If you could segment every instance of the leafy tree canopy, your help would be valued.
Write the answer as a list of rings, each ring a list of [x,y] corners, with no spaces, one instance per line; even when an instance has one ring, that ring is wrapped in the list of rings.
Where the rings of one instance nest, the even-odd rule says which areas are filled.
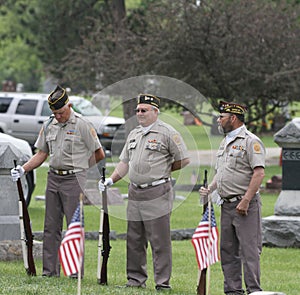
[[[195,5],[195,1],[173,1],[169,0],[159,1],[146,1],[137,9],[130,12],[127,18],[122,20],[122,25],[117,25],[115,18],[95,19],[94,30],[84,37],[81,45],[71,50],[66,59],[64,74],[76,81],[81,80],[83,85],[88,85],[89,90],[105,86],[128,77],[146,74],[164,75],[177,78],[193,86],[209,99],[215,107],[219,99],[232,100],[247,104],[250,108],[248,123],[261,121],[263,127],[267,113],[272,113],[281,106],[298,99],[299,91],[300,50],[298,44],[300,35],[299,20],[299,6],[289,1],[244,1],[202,0],[199,6]],[[189,107],[201,113],[201,108],[192,98],[189,102]]]
[[[40,68],[43,62],[43,72],[52,75],[61,83],[69,86],[76,92],[94,92],[123,79],[140,75],[163,75],[176,78],[193,86],[209,99],[212,105],[216,106],[219,99],[229,100],[247,104],[249,109],[248,123],[260,122],[259,126],[264,126],[267,115],[273,113],[284,105],[299,99],[300,48],[297,43],[300,37],[299,18],[299,1],[287,0],[266,1],[214,0],[202,0],[198,6],[194,0],[140,0],[138,8],[131,4],[132,9],[125,11],[125,0],[67,0],[63,1],[15,0],[6,0],[0,9],[0,56],[6,60],[1,66],[1,79],[11,77],[17,80],[23,74],[27,81],[36,80],[30,87],[37,85],[39,77],[44,76]],[[202,106],[192,97],[186,97],[181,93],[182,103],[201,114]]]

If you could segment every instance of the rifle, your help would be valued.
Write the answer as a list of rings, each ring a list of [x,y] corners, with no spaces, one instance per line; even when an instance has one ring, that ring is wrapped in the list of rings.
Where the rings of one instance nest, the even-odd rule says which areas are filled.
[[[97,274],[98,284],[107,285],[107,266],[109,255],[110,249],[111,249],[109,237],[110,233],[109,218],[108,214],[107,199],[107,193],[106,188],[102,193],[102,207],[100,211],[100,226],[99,231],[98,254],[98,265]],[[105,166],[102,169],[102,181],[105,182]]]
[[[23,192],[22,185],[20,177],[17,181],[17,185],[19,196],[19,213],[20,225],[21,239],[24,265],[27,274],[31,276],[36,276],[36,272],[33,255],[33,236],[31,228],[30,220],[28,211]],[[14,160],[14,167],[16,167],[16,160]]]
[[[206,274],[207,270],[206,268],[199,271],[199,279],[197,289],[197,295],[206,295]],[[207,195],[204,199],[203,197],[203,214],[204,214],[206,210],[208,205],[207,206],[208,201],[208,197]],[[205,170],[204,175],[203,185],[206,189],[208,187],[207,174],[207,170]]]

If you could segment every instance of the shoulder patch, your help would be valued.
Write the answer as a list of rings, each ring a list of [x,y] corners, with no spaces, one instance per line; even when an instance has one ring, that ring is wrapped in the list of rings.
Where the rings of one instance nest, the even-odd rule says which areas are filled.
[[[178,146],[181,142],[181,140],[179,135],[178,134],[174,134],[173,136],[173,140]]]
[[[97,137],[97,134],[94,128],[91,128],[90,131],[92,136],[95,138]]]
[[[261,146],[259,142],[254,142],[253,147],[254,154],[255,153],[259,153],[257,154],[261,153]]]

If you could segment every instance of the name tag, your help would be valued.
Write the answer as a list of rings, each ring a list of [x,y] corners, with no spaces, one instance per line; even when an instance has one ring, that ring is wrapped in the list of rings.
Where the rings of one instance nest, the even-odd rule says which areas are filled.
[[[137,144],[136,142],[130,142],[128,146],[128,149],[135,149]]]

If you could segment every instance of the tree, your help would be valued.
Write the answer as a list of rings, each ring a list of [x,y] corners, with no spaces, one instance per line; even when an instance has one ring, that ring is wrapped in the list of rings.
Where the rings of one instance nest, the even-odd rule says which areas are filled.
[[[41,78],[43,77],[42,64],[34,47],[32,47],[32,41],[34,37],[28,27],[28,23],[30,22],[31,12],[30,6],[26,0],[7,0],[2,3],[0,10],[1,19],[0,17],[0,58],[1,62],[0,67],[0,80],[10,80],[16,83],[23,83],[25,91],[37,91],[41,85]]]
[[[286,1],[243,1],[237,0],[227,1],[219,0],[201,1],[201,6],[196,6],[194,1],[173,1],[169,0],[159,1],[143,1],[143,6],[131,12],[121,26],[115,26],[112,18],[108,17],[95,20],[94,30],[84,38],[82,45],[74,49],[68,57],[65,66],[65,72],[86,81],[82,83],[93,89],[93,85],[105,86],[125,78],[145,74],[165,75],[185,81],[196,88],[211,101],[214,107],[219,99],[234,100],[249,105],[248,124],[259,121],[259,126],[264,126],[267,113],[272,113],[281,106],[297,99],[299,95],[299,47],[297,43],[300,36],[298,20],[299,6]],[[190,109],[197,110],[201,115],[201,105],[197,105],[193,99],[183,98]]]
[[[34,17],[30,24],[30,28],[35,36],[35,46],[38,50],[39,55],[44,65],[45,71],[55,77],[61,84],[70,86],[68,76],[63,77],[64,65],[64,60],[70,50],[81,46],[85,37],[94,29],[92,19],[99,17],[105,12],[108,0],[67,0],[61,1],[57,0],[47,1],[32,0]],[[73,90],[79,91],[83,86],[79,80],[74,86]]]
[[[287,103],[297,99],[299,95],[299,47],[297,41],[300,33],[298,20],[299,12],[299,5],[293,6],[284,1],[273,2],[269,1],[228,1],[212,0],[210,1],[201,1],[201,6],[197,7],[189,1],[182,1],[161,6],[157,6],[149,10],[149,16],[146,20],[152,20],[150,24],[153,25],[151,43],[146,45],[150,52],[147,62],[155,61],[150,64],[151,69],[156,73],[170,75],[170,74],[192,85],[211,100],[212,105],[216,106],[219,99],[233,100],[245,103],[249,106],[248,124],[259,121],[259,126],[264,126],[265,116]],[[159,63],[155,57],[151,52],[155,52],[156,57],[159,56]],[[152,47],[151,44],[160,44]],[[175,13],[177,17],[172,17]]]

